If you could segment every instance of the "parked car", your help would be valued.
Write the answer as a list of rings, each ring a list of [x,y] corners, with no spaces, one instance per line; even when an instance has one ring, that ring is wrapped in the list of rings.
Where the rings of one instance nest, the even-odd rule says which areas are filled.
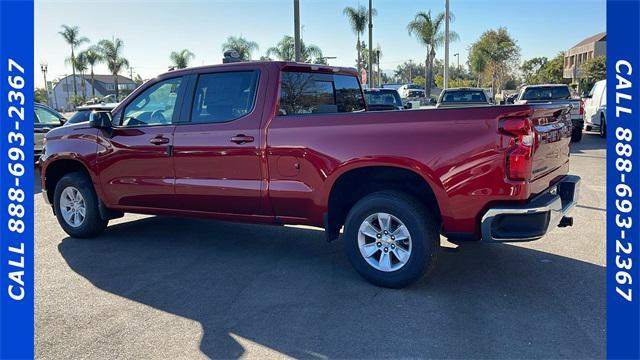
[[[442,90],[435,108],[456,107],[466,107],[489,106],[493,105],[491,98],[485,90],[480,88],[450,88]]]
[[[584,98],[584,117],[586,130],[590,131],[594,130],[599,131],[601,137],[606,137],[606,80],[602,80],[595,83],[591,90]]]
[[[34,156],[38,157],[41,154],[43,146],[43,141],[46,133],[52,129],[63,125],[67,120],[62,114],[44,104],[38,103],[34,103]]]
[[[543,85],[528,85],[521,88],[515,104],[525,104],[548,103],[563,105],[569,105],[572,107],[571,114],[572,125],[573,127],[571,140],[578,143],[582,137],[582,131],[584,124],[584,105],[581,99],[573,97],[571,88],[565,84],[545,84]]]
[[[92,111],[110,111],[114,109],[119,103],[97,103],[99,104],[86,105],[77,107],[75,113],[70,117],[66,123],[68,125],[83,122],[89,121],[89,116]]]
[[[397,110],[404,109],[405,107],[400,96],[396,90],[392,89],[379,89],[376,88],[372,89],[368,89],[364,90],[365,100],[367,104],[367,109],[370,111]]]
[[[347,255],[356,270],[367,280],[384,287],[403,287],[418,279],[435,265],[441,234],[452,239],[481,239],[487,242],[526,241],[538,239],[557,226],[571,226],[569,212],[576,203],[580,177],[568,175],[571,125],[566,105],[550,104],[384,112],[367,112],[356,69],[287,62],[244,62],[176,70],[159,76],[139,87],[111,112],[94,112],[88,124],[73,124],[52,130],[47,136],[41,171],[42,193],[65,232],[77,239],[98,236],[111,220],[126,212],[200,217],[268,224],[298,224],[324,227],[327,240],[343,237]]]
[[[400,95],[402,99],[413,98],[422,98],[426,97],[426,93],[424,87],[414,84],[407,84],[400,86],[397,90]]]

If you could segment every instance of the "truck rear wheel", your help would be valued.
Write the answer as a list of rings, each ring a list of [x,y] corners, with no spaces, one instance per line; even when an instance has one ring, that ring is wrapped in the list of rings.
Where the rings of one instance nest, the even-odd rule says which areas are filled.
[[[392,288],[399,288],[409,285],[428,273],[435,264],[439,246],[438,220],[421,202],[401,192],[391,191],[381,191],[369,195],[358,201],[348,214],[345,227],[345,250],[352,265],[361,276],[375,285]]]
[[[582,128],[574,128],[572,132],[571,141],[572,142],[580,142],[582,138]]]
[[[73,237],[80,238],[88,238],[98,236],[106,227],[108,222],[100,216],[98,200],[90,179],[85,174],[78,172],[74,172],[66,175],[61,178],[56,185],[54,195],[54,204],[56,216],[60,225],[67,234]]]
[[[600,137],[605,138],[606,138],[606,131],[607,133],[606,124],[606,120],[604,115],[602,114],[601,113],[600,120],[600,126],[599,133]]]

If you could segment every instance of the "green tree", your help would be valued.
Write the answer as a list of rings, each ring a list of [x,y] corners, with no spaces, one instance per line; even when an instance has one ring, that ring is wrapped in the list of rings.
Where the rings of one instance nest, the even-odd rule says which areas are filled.
[[[121,39],[117,38],[112,41],[110,40],[103,40],[99,42],[100,51],[109,70],[113,76],[114,80],[116,101],[120,100],[119,99],[118,72],[129,67],[129,63],[127,59],[122,56],[124,44]]]
[[[72,67],[74,94],[76,96],[78,95],[77,91],[76,80],[76,69],[75,64],[76,60],[75,51],[77,47],[85,43],[90,42],[88,38],[80,36],[79,31],[79,27],[75,26],[61,25],[62,29],[59,33],[65,40],[71,48],[70,62]]]
[[[183,69],[189,66],[189,62],[196,56],[187,49],[184,49],[179,51],[172,51],[170,55],[170,59],[172,66],[178,69]]]
[[[357,57],[357,68],[358,70],[362,69],[362,51],[360,37],[364,32],[368,24],[368,11],[366,7],[361,5],[356,8],[350,6],[344,8],[343,13],[347,18],[351,26],[352,31],[356,34],[357,39],[356,43]],[[378,15],[376,9],[372,9],[372,16]]]
[[[478,84],[482,77],[490,79],[491,88],[495,94],[501,90],[504,83],[510,76],[511,71],[516,67],[520,57],[520,49],[517,45],[515,40],[510,36],[506,28],[499,28],[499,29],[485,31],[477,41],[471,45],[469,56],[469,68],[478,75]]]
[[[428,85],[425,86],[426,96],[430,98],[431,92],[431,87],[433,83],[433,64],[436,54],[436,49],[444,44],[445,36],[443,29],[445,17],[444,12],[432,17],[430,10],[429,12],[418,12],[413,19],[407,26],[408,33],[415,36],[426,48],[425,71],[425,77]],[[449,31],[449,41],[456,41],[459,37],[455,31]],[[452,15],[449,20],[453,20]]]
[[[46,90],[43,88],[36,88],[34,92],[34,100],[36,103],[47,104],[48,104],[48,100]]]
[[[92,97],[95,97],[95,88],[94,84],[95,80],[94,73],[94,67],[103,60],[102,56],[100,52],[100,49],[95,46],[93,46],[88,49],[82,52],[81,55],[85,60],[90,69],[91,82],[92,90]]]
[[[410,60],[405,62],[402,64],[398,65],[394,71],[394,76],[397,82],[406,83],[412,83],[415,77],[425,73],[425,69],[424,64],[420,63],[415,63]]]
[[[600,56],[590,59],[581,65],[580,69],[582,73],[582,78],[581,89],[591,89],[595,83],[600,80],[606,79],[606,56]]]
[[[269,48],[266,53],[267,58],[274,56],[278,59],[284,61],[293,61],[295,57],[295,50],[293,37],[286,35],[274,46]],[[312,44],[306,45],[301,38],[300,46],[301,50],[301,61],[309,63],[309,62],[316,63],[325,59],[322,59],[323,55],[321,49],[317,46]]]
[[[564,60],[564,53],[561,52],[555,57],[546,63],[542,67],[538,73],[537,78],[538,83],[566,83],[567,81],[563,78]]]
[[[260,48],[256,42],[248,40],[242,36],[235,37],[230,35],[222,45],[222,51],[231,50],[235,50],[239,54],[241,61],[246,61],[251,60],[251,55],[253,51],[256,51]]]
[[[540,71],[545,65],[549,60],[545,57],[537,57],[524,61],[520,68],[523,77],[524,83],[529,84],[539,84],[538,77]]]

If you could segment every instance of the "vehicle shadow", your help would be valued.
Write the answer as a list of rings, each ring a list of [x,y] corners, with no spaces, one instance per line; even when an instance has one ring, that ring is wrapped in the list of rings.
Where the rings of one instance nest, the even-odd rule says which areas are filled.
[[[581,141],[577,143],[571,143],[571,154],[579,153],[583,153],[588,150],[606,150],[606,139],[600,137],[598,133],[592,132],[584,132],[583,137]]]
[[[605,269],[597,265],[516,246],[467,243],[455,250],[442,252],[439,265],[428,280],[402,290],[381,289],[368,284],[353,271],[342,252],[343,241],[326,244],[322,231],[315,230],[160,217],[152,217],[111,226],[98,240],[65,238],[59,246],[59,251],[70,267],[100,289],[163,311],[201,322],[203,330],[200,351],[212,358],[238,358],[246,352],[237,338],[243,338],[295,358],[522,358],[603,358],[605,354]]]

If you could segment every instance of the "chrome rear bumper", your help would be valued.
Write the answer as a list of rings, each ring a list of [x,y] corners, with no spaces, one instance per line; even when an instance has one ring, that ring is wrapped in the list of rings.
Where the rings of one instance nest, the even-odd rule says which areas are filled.
[[[486,242],[506,242],[531,241],[539,239],[557,226],[569,226],[573,223],[567,215],[577,203],[579,193],[580,177],[573,175],[567,175],[557,183],[525,204],[500,206],[487,210],[481,221],[481,230],[482,240]]]

